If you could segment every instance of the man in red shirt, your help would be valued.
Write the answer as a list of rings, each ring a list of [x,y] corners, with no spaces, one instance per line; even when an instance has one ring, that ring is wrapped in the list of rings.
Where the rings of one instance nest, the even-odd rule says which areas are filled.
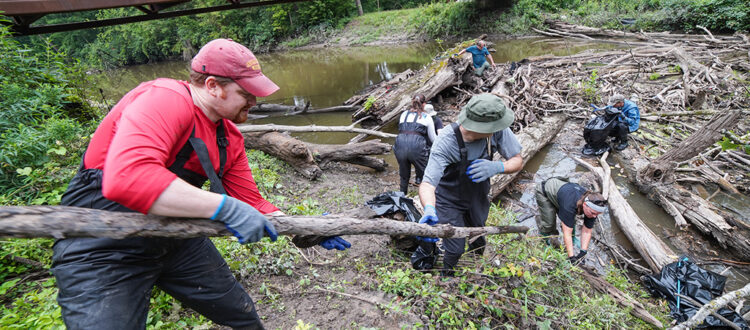
[[[241,243],[256,242],[266,235],[275,241],[277,232],[264,215],[284,214],[260,195],[248,164],[242,135],[234,124],[246,121],[249,108],[256,104],[256,97],[265,97],[280,89],[262,73],[258,61],[249,49],[231,40],[217,39],[205,45],[191,62],[190,82],[160,79],[143,83],[125,95],[103,120],[94,134],[79,169],[63,197],[62,204],[90,208],[178,217],[208,218],[223,222]],[[262,328],[253,301],[234,277],[223,259],[210,240],[205,237],[186,239],[136,237],[127,239],[77,238],[59,240],[54,244],[53,269],[59,289],[58,299],[66,326],[71,329],[144,329],[151,292],[155,285],[216,323],[234,328]],[[210,179],[210,192],[200,189],[206,179]]]

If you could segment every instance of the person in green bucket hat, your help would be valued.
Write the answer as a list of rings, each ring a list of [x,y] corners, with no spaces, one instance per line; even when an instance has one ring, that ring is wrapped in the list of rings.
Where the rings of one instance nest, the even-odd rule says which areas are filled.
[[[442,130],[432,145],[431,152],[419,190],[419,196],[425,212],[419,223],[433,224],[442,223],[460,227],[477,227],[484,226],[489,211],[490,203],[488,197],[491,177],[498,174],[518,172],[522,167],[521,146],[516,137],[509,128],[514,119],[514,114],[500,97],[486,92],[472,97],[459,114],[457,121],[448,128]],[[465,250],[466,240],[462,238],[443,239],[444,254],[442,276],[452,276],[454,268]],[[479,255],[483,254],[486,241],[482,236],[469,244],[469,250]],[[430,254],[430,244],[438,240],[435,238],[419,238],[428,243],[421,243],[414,256]],[[505,160],[493,161],[492,155],[497,151]]]

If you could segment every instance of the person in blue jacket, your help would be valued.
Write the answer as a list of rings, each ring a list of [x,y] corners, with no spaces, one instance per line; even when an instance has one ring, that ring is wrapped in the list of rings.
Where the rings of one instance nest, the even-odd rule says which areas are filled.
[[[620,94],[615,94],[609,98],[607,106],[620,110],[620,114],[613,130],[611,131],[610,135],[616,138],[614,149],[620,151],[626,149],[628,145],[627,137],[628,133],[634,132],[639,128],[640,118],[640,114],[638,106],[632,101],[624,98],[624,96]]]
[[[496,66],[492,57],[487,49],[484,40],[478,40],[475,45],[469,47],[459,52],[456,56],[460,56],[467,52],[472,53],[473,65],[476,75],[481,77],[483,73],[490,65],[494,68]],[[489,57],[489,63],[485,60]]]

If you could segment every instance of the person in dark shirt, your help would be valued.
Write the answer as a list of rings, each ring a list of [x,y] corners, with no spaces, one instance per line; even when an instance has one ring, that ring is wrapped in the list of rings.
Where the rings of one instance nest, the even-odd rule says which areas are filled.
[[[443,122],[437,114],[436,110],[435,110],[433,105],[428,103],[429,104],[425,104],[424,108],[424,112],[429,115],[432,119],[434,124],[434,129],[436,133],[436,137],[439,132],[444,126]]]
[[[560,218],[564,244],[571,263],[583,263],[591,239],[593,226],[598,215],[606,211],[607,207],[607,202],[602,195],[589,191],[577,184],[568,182],[566,178],[551,178],[538,184],[535,195],[540,214],[537,220],[540,236],[547,236],[557,235],[556,222],[556,216]],[[574,246],[574,237],[575,219],[577,215],[583,215],[584,225],[582,230],[580,252],[575,255]]]

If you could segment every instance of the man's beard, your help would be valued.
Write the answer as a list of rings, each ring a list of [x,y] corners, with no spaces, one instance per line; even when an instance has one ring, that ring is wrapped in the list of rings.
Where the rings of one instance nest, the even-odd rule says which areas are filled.
[[[248,113],[249,111],[245,109],[244,109],[238,113],[232,120],[235,124],[241,124],[246,122],[248,118]]]

